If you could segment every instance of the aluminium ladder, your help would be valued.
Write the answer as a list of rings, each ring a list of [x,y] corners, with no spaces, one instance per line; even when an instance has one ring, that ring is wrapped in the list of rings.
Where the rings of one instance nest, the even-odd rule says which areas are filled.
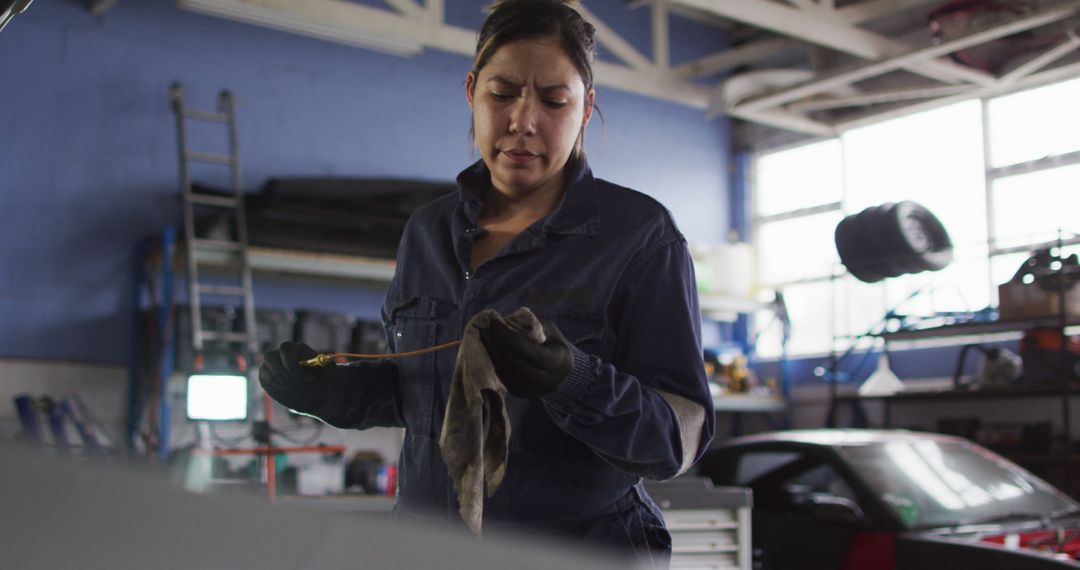
[[[201,359],[207,343],[216,341],[232,345],[242,344],[246,350],[244,366],[251,362],[258,349],[255,323],[252,274],[249,257],[247,228],[236,131],[235,101],[229,91],[223,90],[219,93],[217,110],[213,112],[194,110],[185,106],[182,87],[178,82],[171,86],[170,95],[177,127],[181,187],[186,245],[186,262],[193,352],[197,355],[197,364]],[[202,316],[203,298],[208,296],[243,299],[243,331],[206,330]],[[225,126],[228,143],[228,155],[194,151],[187,147],[187,124],[189,120],[219,124]],[[191,164],[196,162],[227,167],[231,175],[231,195],[209,194],[192,190]],[[195,206],[219,209],[232,214],[232,239],[214,239],[196,236]],[[200,269],[214,259],[219,259],[224,255],[227,260],[226,266],[237,270],[231,285],[209,284],[202,280]]]

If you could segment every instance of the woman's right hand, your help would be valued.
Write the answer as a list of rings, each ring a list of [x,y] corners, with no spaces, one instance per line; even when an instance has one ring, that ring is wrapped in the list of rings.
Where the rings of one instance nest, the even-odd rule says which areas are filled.
[[[336,364],[325,367],[311,367],[301,366],[300,362],[314,357],[318,354],[309,346],[303,343],[286,341],[276,350],[267,351],[264,355],[264,360],[259,372],[259,381],[268,394],[276,400],[289,405],[284,400],[292,400],[296,396],[319,389],[314,385]]]

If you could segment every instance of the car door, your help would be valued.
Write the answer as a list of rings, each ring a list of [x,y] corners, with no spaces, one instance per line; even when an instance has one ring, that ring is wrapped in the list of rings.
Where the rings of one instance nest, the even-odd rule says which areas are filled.
[[[729,451],[703,459],[699,474],[713,479],[714,484],[750,487],[753,491],[752,536],[755,554],[755,567],[769,570],[842,569],[851,544],[857,531],[861,527],[862,515],[855,493],[846,479],[833,465],[828,454],[812,449],[800,449],[796,447],[774,447]]]

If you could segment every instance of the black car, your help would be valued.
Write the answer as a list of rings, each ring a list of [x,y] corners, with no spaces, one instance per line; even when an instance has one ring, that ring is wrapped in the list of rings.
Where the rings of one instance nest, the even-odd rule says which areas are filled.
[[[752,532],[754,567],[766,570],[908,570],[942,568],[953,570],[1018,570],[1080,567],[1080,504],[1012,462],[966,439],[944,435],[896,430],[829,430],[784,431],[736,438],[723,443],[708,452],[696,467],[696,475],[707,477],[716,485],[750,487],[753,493]]]

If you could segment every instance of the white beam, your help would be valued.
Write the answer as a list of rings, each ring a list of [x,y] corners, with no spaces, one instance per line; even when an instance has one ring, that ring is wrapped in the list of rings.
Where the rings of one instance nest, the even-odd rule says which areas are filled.
[[[337,42],[405,55],[419,53],[425,46],[471,58],[475,51],[476,31],[433,21],[437,15],[441,20],[442,0],[426,0],[427,15],[418,20],[385,10],[370,7],[344,0],[306,0],[302,3],[291,0],[178,0],[181,7],[203,13]],[[708,88],[681,80],[655,67],[650,61],[639,54],[644,70],[606,62],[595,62],[596,84],[704,110],[708,107]]]
[[[598,84],[634,93],[677,103],[704,111],[708,108],[708,87],[686,82],[681,82],[667,74],[656,72],[648,73],[625,66],[597,60],[593,65]]]
[[[757,61],[786,49],[792,48],[800,44],[791,38],[778,37],[749,43],[717,53],[676,66],[672,70],[678,77],[687,78],[705,77],[729,69]]]
[[[1075,32],[1069,29],[1066,39],[1055,46],[1034,57],[1010,71],[1001,77],[1000,84],[1012,84],[1051,64],[1076,50],[1080,47],[1080,39]]]
[[[1057,67],[1030,75],[1010,84],[999,83],[991,86],[979,87],[967,92],[905,107],[898,109],[853,120],[839,123],[833,126],[837,133],[841,133],[872,124],[899,117],[943,107],[978,97],[991,97],[1019,89],[1030,88],[1072,78],[1080,77],[1080,62]]]
[[[667,2],[666,0],[655,0],[652,5],[651,12],[653,58],[655,66],[665,69],[669,67],[670,63],[669,46],[670,48],[669,23],[669,16]]]
[[[306,0],[303,4],[290,0],[179,0],[179,6],[192,10],[318,38],[401,55],[414,55],[423,50],[425,30],[411,20],[390,12],[353,3],[330,0]]]
[[[705,77],[735,67],[760,60],[800,44],[796,40],[786,37],[782,37],[757,41],[746,44],[679,65],[674,69],[679,77],[688,78]],[[939,0],[869,0],[845,6],[833,12],[835,17],[850,25],[856,25],[908,9]],[[831,0],[822,0],[822,5],[831,9]]]
[[[821,99],[814,99],[803,102],[797,102],[784,107],[792,112],[801,113],[849,107],[941,97],[971,91],[971,86],[947,85],[943,86],[873,92],[847,97],[832,97]]]
[[[836,18],[822,17],[820,11],[806,12],[764,0],[670,0],[674,3],[693,7],[735,20],[874,61],[894,56],[910,49],[906,44],[850,25]],[[948,62],[930,61],[913,61],[909,67],[911,71],[937,80],[951,83],[959,80],[987,84],[993,82],[993,77],[985,73]]]
[[[425,14],[421,7],[411,0],[384,0],[387,4],[401,14],[408,17],[415,18],[420,18]]]
[[[798,114],[775,110],[752,112],[729,112],[728,115],[753,123],[766,125],[785,130],[803,133],[818,136],[832,136],[838,133],[835,128],[825,123],[818,122]]]
[[[941,0],[867,0],[842,7],[835,11],[838,17],[849,24],[856,24],[868,22],[884,17],[916,8],[929,3],[940,3]]]
[[[652,62],[592,13],[582,4],[577,4],[573,7],[595,28],[597,41],[609,49],[611,53],[630,66],[639,69],[649,69],[653,67]]]

